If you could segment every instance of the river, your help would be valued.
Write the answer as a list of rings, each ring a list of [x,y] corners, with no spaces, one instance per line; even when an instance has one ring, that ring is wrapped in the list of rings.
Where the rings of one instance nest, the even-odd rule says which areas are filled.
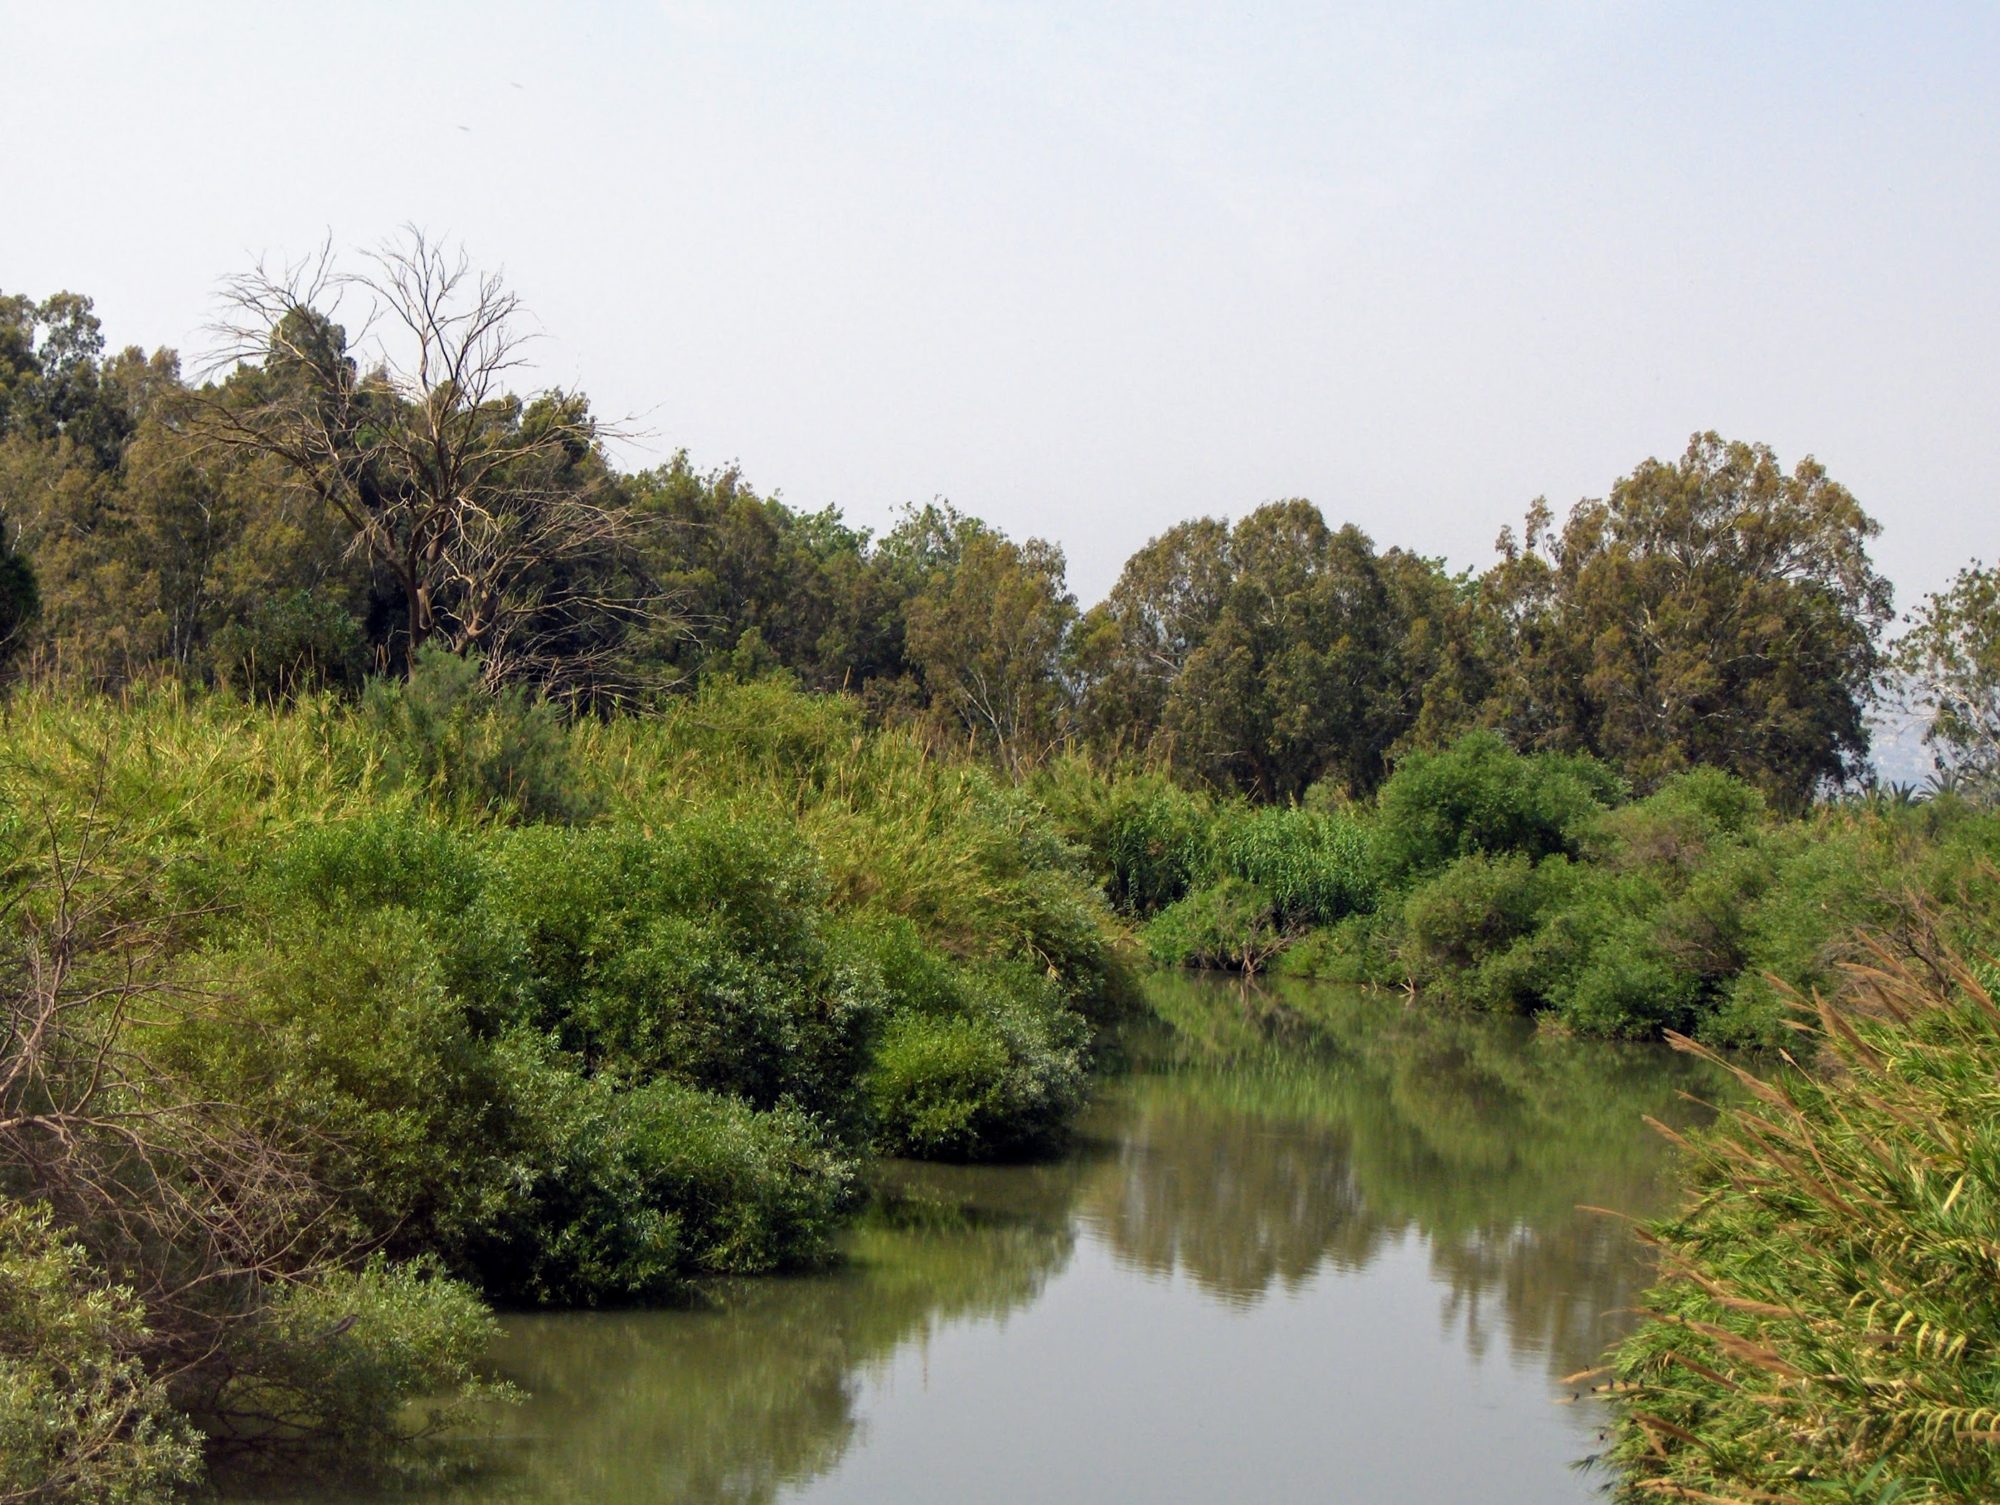
[[[486,1465],[470,1483],[400,1501],[866,1505],[1287,1501],[1522,1505],[1593,1499],[1605,1476],[1577,1465],[1599,1447],[1604,1415],[1593,1401],[1565,1405],[1562,1377],[1591,1367],[1622,1330],[1647,1270],[1624,1223],[1578,1204],[1645,1216],[1672,1198],[1668,1148],[1641,1118],[1698,1123],[1719,1085],[1700,1063],[1658,1049],[1546,1038],[1521,1021],[1456,1017],[1381,994],[1167,976],[1151,984],[1167,1025],[1133,1037],[1126,1069],[1106,1080],[1070,1154],[1052,1165],[980,1168],[891,1165],[837,1272],[715,1286],[687,1310],[508,1316],[496,1364],[532,1397],[504,1418]]]

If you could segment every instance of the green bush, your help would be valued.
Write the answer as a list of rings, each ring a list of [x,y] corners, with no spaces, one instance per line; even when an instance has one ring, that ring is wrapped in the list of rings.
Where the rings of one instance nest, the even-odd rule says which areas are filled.
[[[1400,914],[1377,912],[1351,914],[1331,925],[1315,928],[1287,947],[1271,962],[1273,974],[1362,986],[1401,987],[1412,980],[1400,947]]]
[[[637,1204],[670,1208],[677,1223],[681,1270],[701,1274],[752,1274],[823,1264],[833,1255],[832,1237],[855,1198],[856,1164],[809,1116],[791,1105],[761,1113],[738,1099],[665,1080],[617,1095],[612,1120],[617,1164],[631,1181]]]
[[[369,654],[360,625],[338,601],[302,588],[293,593],[259,602],[246,617],[229,621],[215,633],[212,655],[218,679],[255,699],[270,702],[288,700],[327,689],[352,694],[363,685]]]
[[[1079,759],[1068,759],[1040,772],[1033,785],[1065,836],[1088,853],[1100,885],[1111,903],[1121,912],[1144,918],[1180,898],[1209,873],[1213,862],[1212,837],[1219,812],[1212,796],[1184,789],[1161,771],[1105,775]]]
[[[1554,857],[1538,863],[1522,852],[1495,856],[1475,854],[1462,858],[1411,891],[1402,906],[1402,954],[1416,985],[1458,1003],[1480,1008],[1525,1011],[1541,1001],[1547,981],[1536,945],[1537,933],[1551,909],[1566,898],[1574,883],[1574,870],[1566,858]]]
[[[1277,923],[1274,904],[1265,892],[1243,879],[1230,875],[1193,892],[1162,911],[1144,929],[1142,939],[1151,958],[1160,965],[1171,966],[1257,970],[1280,951],[1285,938]]]
[[[619,1299],[667,1290],[688,1274],[809,1263],[822,1257],[853,1170],[830,1138],[866,1134],[864,1086],[878,1004],[877,985],[829,944],[824,882],[798,842],[766,823],[694,817],[657,836],[619,828],[454,831],[408,813],[303,831],[258,870],[248,888],[249,912],[204,964],[225,1007],[183,1025],[180,1058],[223,1096],[260,1102],[275,1121],[310,1130],[321,1172],[362,1234],[406,1253],[430,1251],[495,1293],[538,1301]]]
[[[765,818],[700,814],[652,834],[632,828],[526,829],[500,834],[492,844],[500,873],[491,902],[499,928],[519,936],[525,959],[521,1020],[549,1033],[593,1070],[638,1083],[664,1077],[736,1096],[762,1109],[792,1103],[857,1141],[862,1135],[860,1093],[879,1003],[869,980],[845,964],[830,943],[827,883],[811,854],[785,825]]]
[[[199,1437],[171,1407],[164,1386],[148,1374],[138,1355],[147,1336],[145,1312],[130,1292],[106,1281],[79,1248],[65,1241],[45,1209],[0,1199],[0,1499],[66,1505],[105,1501],[125,1505],[149,1505],[171,1498],[176,1485],[194,1481],[200,1471]]]
[[[407,681],[371,680],[363,697],[364,717],[380,738],[383,766],[390,780],[414,787],[449,805],[474,811],[504,814],[528,821],[575,821],[590,815],[595,803],[581,767],[572,756],[557,709],[517,688],[488,691],[479,660],[428,647],[420,653]]]
[[[877,1145],[888,1153],[946,1159],[988,1159],[1044,1152],[1060,1143],[1085,1095],[1088,1028],[1046,976],[1017,964],[963,965],[928,951],[908,923],[886,922],[857,930],[854,947],[876,969],[890,1014],[870,1070],[869,1089]]]
[[[1474,731],[1441,752],[1415,752],[1404,757],[1378,795],[1374,843],[1380,874],[1389,885],[1403,885],[1466,855],[1520,853],[1532,859],[1555,854],[1575,855],[1586,830],[1603,811],[1623,801],[1625,786],[1612,770],[1590,757],[1516,753],[1495,733]]]
[[[395,1265],[377,1256],[356,1270],[327,1270],[311,1279],[286,1283],[230,1333],[229,1362],[220,1383],[185,1398],[194,1416],[216,1442],[257,1445],[263,1466],[273,1466],[302,1451],[345,1458],[351,1471],[363,1473],[399,1466],[417,1468],[427,1461],[411,1445],[467,1425],[479,1403],[511,1394],[480,1373],[499,1326],[472,1289],[445,1276],[431,1259]]]

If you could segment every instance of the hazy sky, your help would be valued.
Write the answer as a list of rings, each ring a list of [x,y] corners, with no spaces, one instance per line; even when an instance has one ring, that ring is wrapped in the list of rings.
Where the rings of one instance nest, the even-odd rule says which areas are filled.
[[[1175,519],[1301,494],[1388,543],[1484,565],[1495,533],[1542,493],[1562,508],[1704,427],[1820,458],[1885,525],[1875,553],[1906,602],[2000,542],[2000,6],[1989,4],[738,4],[0,4],[1,290],[92,293],[111,340],[201,349],[217,278],[263,256],[370,243],[413,220],[502,268],[544,327],[541,380],[587,389],[600,412],[640,414],[651,464],[684,445],[702,467],[739,459],[754,484],[879,527],[900,503],[943,495],[1011,531],[1060,540],[1082,599],[1100,596],[1128,552]]]

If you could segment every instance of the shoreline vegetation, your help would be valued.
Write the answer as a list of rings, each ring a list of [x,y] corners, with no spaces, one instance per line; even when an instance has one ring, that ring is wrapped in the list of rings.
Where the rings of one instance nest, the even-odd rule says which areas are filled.
[[[1688,1146],[1688,1208],[1655,1228],[1663,1280],[1607,1378],[1628,1499],[1969,1500],[1993,1495],[2000,1327],[1989,1297],[2000,1200],[1989,1097],[2000,1041],[1988,958],[2000,947],[2000,598],[1975,566],[1885,647],[1890,595],[1866,556],[1877,526],[1820,467],[1705,434],[1558,519],[1540,502],[1480,575],[1373,542],[1298,500],[1174,526],[1135,555],[1105,603],[1079,612],[1058,550],[932,503],[878,538],[688,462],[624,476],[580,394],[511,394],[510,295],[418,236],[364,265],[230,283],[239,359],[197,386],[168,351],[108,355],[87,298],[0,298],[0,1503],[171,1499],[212,1465],[364,1457],[405,1469],[502,1395],[481,1370],[495,1306],[595,1306],[670,1300],[696,1280],[823,1265],[877,1157],[1009,1161],[1059,1150],[1149,966],[1236,969],[1413,991],[1425,1006],[1528,1014],[1553,1031],[1742,1052],[1746,1100]],[[1893,672],[1929,704],[1939,775],[1924,791],[1870,783],[1865,712]],[[401,311],[417,349],[350,349],[333,292]]]

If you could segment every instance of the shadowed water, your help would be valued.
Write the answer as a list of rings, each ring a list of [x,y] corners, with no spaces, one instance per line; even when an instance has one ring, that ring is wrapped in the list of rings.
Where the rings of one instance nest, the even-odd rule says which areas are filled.
[[[1641,1116],[1684,1124],[1702,1115],[1677,1094],[1720,1090],[1699,1064],[1661,1050],[1545,1039],[1517,1022],[1470,1019],[1317,986],[1245,990],[1202,978],[1162,977],[1153,989],[1166,1026],[1131,1041],[1131,1070],[1106,1083],[1074,1152],[1054,1165],[1000,1168],[888,1167],[880,1205],[852,1234],[848,1264],[830,1276],[717,1285],[692,1310],[509,1317],[497,1364],[534,1398],[505,1418],[484,1469],[465,1485],[415,1498],[460,1502],[967,1502],[1476,1501],[1483,1505],[1589,1499],[1603,1481],[1572,1466],[1595,1449],[1602,1418],[1593,1405],[1557,1406],[1561,1377],[1596,1364],[1647,1274],[1625,1226],[1578,1203],[1646,1215],[1669,1198],[1666,1147]]]

